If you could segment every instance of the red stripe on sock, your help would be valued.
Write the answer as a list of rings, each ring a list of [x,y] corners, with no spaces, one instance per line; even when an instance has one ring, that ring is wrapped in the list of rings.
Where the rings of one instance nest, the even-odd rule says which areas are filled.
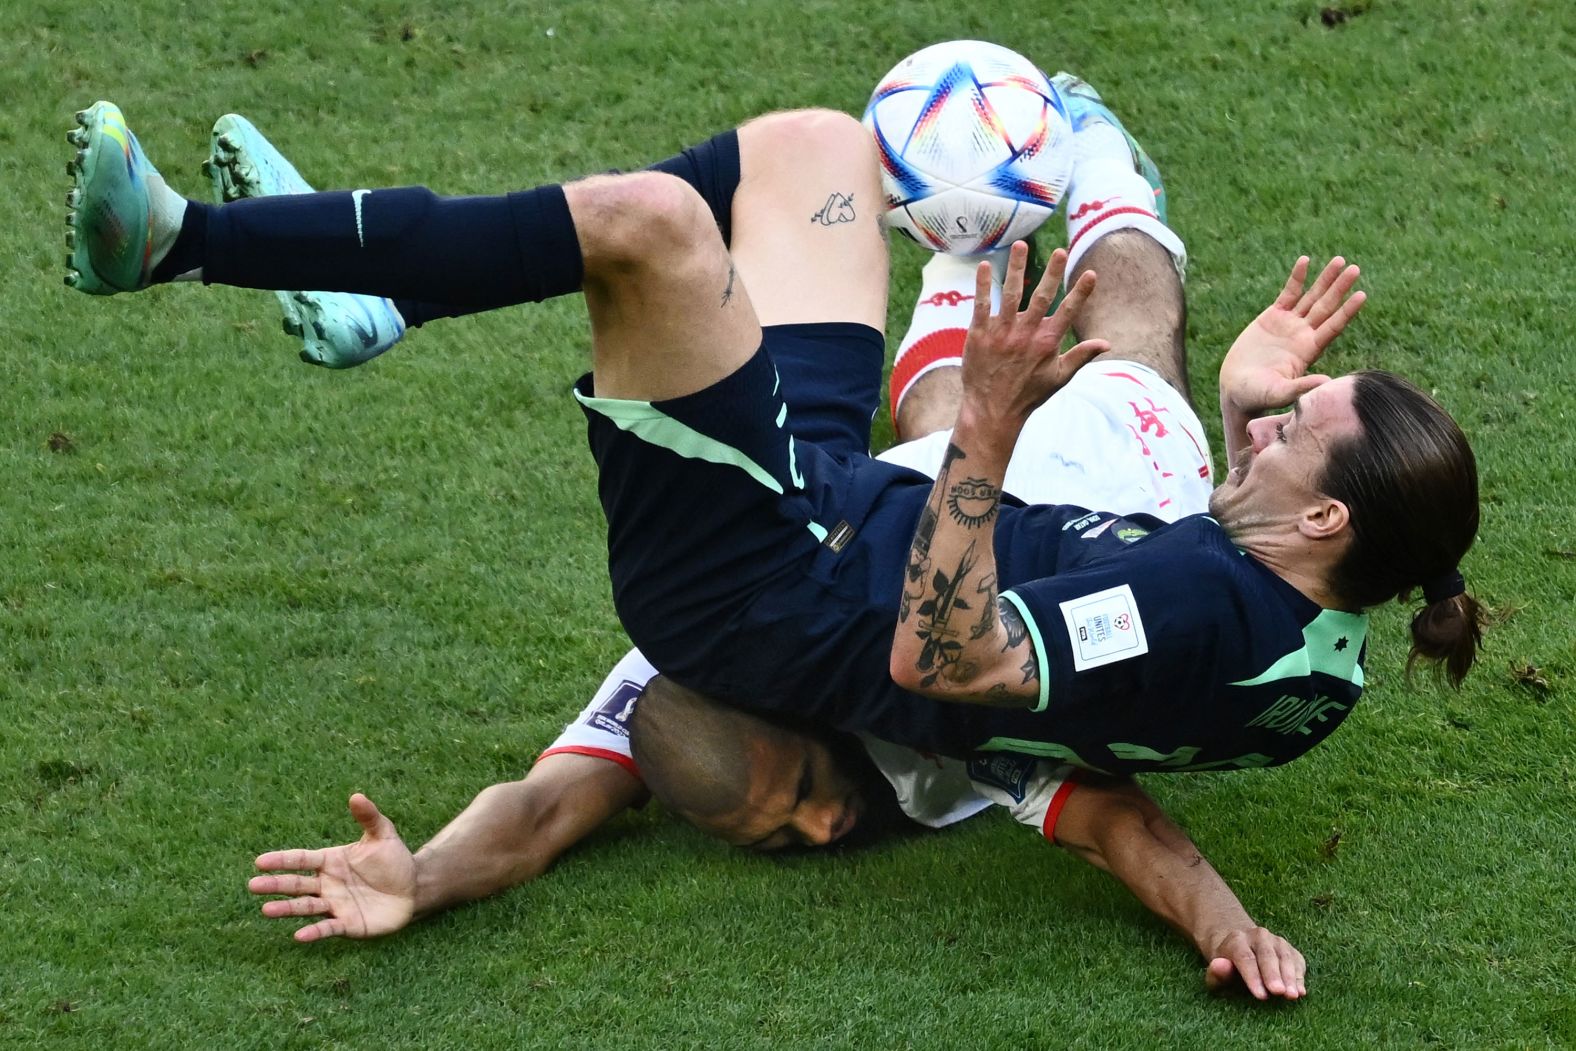
[[[1125,206],[1102,212],[1076,232],[1069,243],[1069,251],[1092,228],[1111,217],[1122,214],[1136,214],[1145,216],[1159,221],[1158,215],[1153,211],[1136,206]]]
[[[963,328],[947,328],[930,333],[900,352],[893,366],[889,387],[891,411],[895,423],[902,399],[921,371],[936,362],[951,358],[961,359],[967,330]]]

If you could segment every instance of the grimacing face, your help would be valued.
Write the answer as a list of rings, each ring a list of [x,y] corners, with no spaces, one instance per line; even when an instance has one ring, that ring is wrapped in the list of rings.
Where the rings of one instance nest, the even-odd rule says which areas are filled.
[[[752,775],[745,803],[731,812],[703,819],[685,815],[692,824],[736,846],[767,852],[788,848],[827,846],[850,834],[866,809],[856,781],[823,742],[791,730],[778,730],[773,733],[755,735],[746,743]]]
[[[1319,487],[1332,444],[1361,431],[1353,402],[1356,380],[1343,376],[1320,385],[1299,398],[1290,411],[1253,420],[1248,425],[1249,444],[1230,466],[1226,479],[1210,496],[1209,513],[1233,535],[1255,527],[1293,521],[1319,494]]]

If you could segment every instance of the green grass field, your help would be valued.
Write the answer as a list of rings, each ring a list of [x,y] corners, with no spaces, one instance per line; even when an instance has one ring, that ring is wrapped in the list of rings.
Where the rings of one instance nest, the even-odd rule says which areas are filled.
[[[0,262],[9,299],[0,326],[8,409],[0,420],[0,917],[0,1045],[112,1048],[857,1047],[1568,1047],[1576,1045],[1576,919],[1569,902],[1576,838],[1576,204],[1576,14],[1561,0],[1345,0],[1339,11],[1301,0],[1045,6],[703,2],[461,3],[442,16],[383,0],[274,14],[267,4],[18,0],[0,37]],[[1287,769],[1149,781],[1263,923],[1288,936],[1310,959],[1309,999],[1281,1008],[1206,996],[1195,955],[1115,884],[996,815],[852,856],[771,860],[731,852],[650,808],[618,822],[536,884],[375,943],[296,946],[244,890],[256,852],[350,839],[345,796],[364,789],[419,843],[488,783],[520,776],[626,647],[605,584],[602,524],[570,383],[588,358],[582,307],[572,300],[429,327],[374,365],[337,375],[298,364],[267,294],[177,286],[105,303],[61,286],[70,114],[98,97],[117,100],[174,186],[197,196],[210,122],[230,109],[250,116],[322,187],[424,182],[443,193],[493,192],[656,158],[766,109],[815,104],[858,111],[878,74],[918,45],[964,35],[994,39],[1093,80],[1162,165],[1189,255],[1191,370],[1206,409],[1219,357],[1300,254],[1344,253],[1363,266],[1371,303],[1326,361],[1331,370],[1387,366],[1432,388],[1474,438],[1483,480],[1483,533],[1463,568],[1497,618],[1481,665],[1460,693],[1402,677],[1404,611],[1377,615],[1366,699],[1329,744]],[[917,282],[919,253],[898,246],[892,326],[900,330]]]

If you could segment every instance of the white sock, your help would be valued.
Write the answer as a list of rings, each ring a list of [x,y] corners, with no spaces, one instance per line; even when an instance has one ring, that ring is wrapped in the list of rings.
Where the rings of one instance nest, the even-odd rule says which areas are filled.
[[[920,377],[936,368],[961,365],[965,337],[973,314],[978,258],[937,253],[923,268],[921,289],[908,330],[901,343],[894,361],[889,388],[892,416],[895,421],[903,398]],[[996,253],[990,257],[993,267],[992,310],[999,309],[1001,276],[1005,255],[999,261]]]
[[[1156,212],[1154,190],[1134,166],[1131,150],[1121,131],[1102,120],[1090,123],[1074,136],[1075,154],[1073,178],[1063,203],[1067,220],[1069,258],[1066,272],[1069,278],[1075,273],[1080,258],[1101,237],[1118,229],[1136,229],[1154,239],[1170,253],[1180,274],[1185,269],[1186,253],[1182,240],[1161,220]]]

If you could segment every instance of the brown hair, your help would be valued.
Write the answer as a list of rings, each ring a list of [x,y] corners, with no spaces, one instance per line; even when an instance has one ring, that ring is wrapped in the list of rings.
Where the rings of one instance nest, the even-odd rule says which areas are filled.
[[[1445,410],[1411,382],[1385,371],[1357,371],[1353,401],[1362,431],[1331,448],[1320,489],[1348,506],[1353,537],[1344,556],[1331,572],[1331,587],[1343,601],[1364,609],[1395,598],[1407,602],[1414,590],[1451,576],[1474,541],[1480,523],[1476,460],[1464,434]],[[1440,663],[1452,684],[1458,686],[1473,664],[1480,644],[1483,614],[1477,601],[1464,591],[1437,596],[1413,615],[1408,673],[1419,659]]]

